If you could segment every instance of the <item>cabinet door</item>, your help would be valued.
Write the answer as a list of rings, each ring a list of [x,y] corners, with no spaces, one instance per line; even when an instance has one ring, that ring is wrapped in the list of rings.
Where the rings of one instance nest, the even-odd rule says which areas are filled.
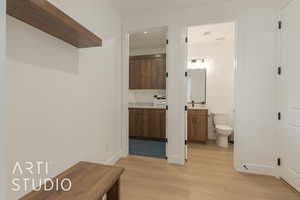
[[[130,109],[129,112],[129,136],[132,137],[146,137],[147,135],[147,118],[145,110],[141,109]]]
[[[188,141],[191,142],[207,142],[208,136],[208,116],[207,111],[203,110],[189,110],[188,113]]]
[[[129,89],[134,89],[135,86],[134,81],[136,80],[134,76],[135,72],[135,61],[134,59],[130,59],[129,64]]]
[[[130,57],[129,70],[129,89],[165,89],[166,87],[166,76],[165,78],[166,70],[166,56],[164,55],[151,55],[147,56],[134,56]]]
[[[155,89],[166,89],[166,58],[164,57],[160,57],[152,59],[152,88]]]
[[[129,68],[129,89],[140,89],[141,87],[141,81],[140,77],[141,71],[141,61],[139,60],[134,59],[130,59]]]
[[[152,60],[147,58],[142,58],[144,59],[140,59],[136,60],[140,63],[140,71],[139,78],[141,82],[140,89],[153,89],[152,86]]]
[[[147,137],[151,138],[160,139],[165,139],[166,137],[166,114],[165,110],[155,109],[151,110],[147,110],[148,126],[148,133]]]

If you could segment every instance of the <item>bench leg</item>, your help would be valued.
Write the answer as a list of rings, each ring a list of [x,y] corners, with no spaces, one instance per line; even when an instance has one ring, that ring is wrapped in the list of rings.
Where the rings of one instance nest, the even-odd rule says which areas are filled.
[[[119,200],[120,198],[120,181],[118,180],[109,191],[107,194],[107,200]]]

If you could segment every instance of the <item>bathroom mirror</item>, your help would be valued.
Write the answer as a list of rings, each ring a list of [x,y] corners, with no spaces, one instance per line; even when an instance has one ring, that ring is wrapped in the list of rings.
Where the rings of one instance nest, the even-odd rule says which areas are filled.
[[[188,72],[188,102],[191,104],[206,104],[206,86],[207,72],[206,68],[199,68],[197,69],[189,69]]]

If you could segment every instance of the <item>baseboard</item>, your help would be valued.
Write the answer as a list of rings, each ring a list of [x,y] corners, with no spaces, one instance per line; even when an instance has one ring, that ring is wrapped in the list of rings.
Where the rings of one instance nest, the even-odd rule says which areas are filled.
[[[180,156],[173,156],[175,155],[171,156],[169,154],[168,159],[168,163],[173,164],[184,165],[185,164],[185,160]]]
[[[122,156],[122,151],[121,151],[117,153],[113,156],[105,161],[105,164],[108,165],[114,165],[119,161]]]
[[[277,177],[276,168],[273,166],[260,165],[254,164],[242,164],[238,166],[235,166],[235,168],[238,172],[254,174],[260,175],[273,176]]]

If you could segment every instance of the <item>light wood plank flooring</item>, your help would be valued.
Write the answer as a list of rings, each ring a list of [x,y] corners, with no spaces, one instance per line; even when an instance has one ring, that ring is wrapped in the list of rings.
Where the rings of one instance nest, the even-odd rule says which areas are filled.
[[[189,161],[185,166],[169,165],[166,160],[134,156],[130,156],[120,160],[116,165],[125,167],[126,171],[121,180],[121,199],[124,200],[300,200],[299,194],[293,191],[277,179],[272,177],[244,174],[234,171],[233,166],[233,151],[232,147],[227,150],[222,149],[211,143],[207,145],[195,144],[190,145],[189,150]]]

